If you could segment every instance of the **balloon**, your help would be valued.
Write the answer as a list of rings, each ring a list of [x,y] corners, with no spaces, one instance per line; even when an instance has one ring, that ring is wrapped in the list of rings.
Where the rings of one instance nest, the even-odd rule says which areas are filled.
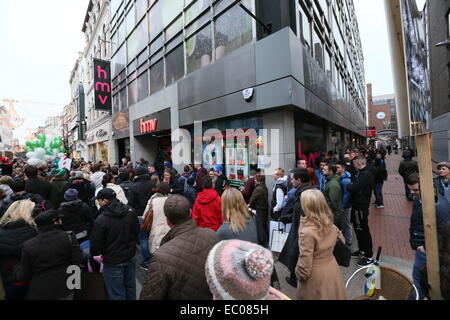
[[[43,140],[37,140],[37,146],[40,148],[44,148],[45,146],[45,141]]]
[[[28,152],[26,153],[33,152],[33,148],[27,146],[25,149],[25,151]]]
[[[53,157],[49,155],[45,155],[44,158],[46,160],[51,160],[52,158]]]
[[[59,153],[58,156],[60,158],[64,157],[64,154],[63,153]]]
[[[37,148],[35,151],[35,152],[37,156],[37,158],[42,159],[45,154],[46,154],[46,150],[42,148]]]
[[[46,139],[46,135],[42,133],[38,135],[38,140],[40,141],[44,141],[44,143]]]
[[[54,148],[53,150],[53,154],[56,155],[59,153],[59,149],[58,148]]]
[[[27,162],[29,165],[34,166],[38,166],[41,160],[40,160],[36,158],[31,158],[33,159],[29,159]]]
[[[30,159],[35,157],[35,156],[34,152],[27,152],[26,155],[27,158]]]
[[[59,150],[61,153],[65,153],[66,150],[64,146],[61,145],[59,148]]]
[[[32,147],[33,145],[32,141],[26,141],[26,146],[28,147]]]

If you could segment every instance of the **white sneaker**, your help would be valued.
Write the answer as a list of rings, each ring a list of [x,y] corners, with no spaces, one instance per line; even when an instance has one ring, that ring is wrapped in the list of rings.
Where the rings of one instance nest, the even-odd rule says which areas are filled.
[[[381,209],[385,208],[383,205],[381,206],[376,206],[377,209]]]

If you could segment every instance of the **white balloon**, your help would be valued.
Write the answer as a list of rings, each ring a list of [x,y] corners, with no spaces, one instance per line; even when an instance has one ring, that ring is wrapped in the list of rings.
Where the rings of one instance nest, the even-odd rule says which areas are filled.
[[[40,160],[36,158],[32,158],[30,159],[26,162],[30,165],[34,166],[38,166],[41,160]]]
[[[59,153],[58,156],[60,158],[64,157],[64,153]]]
[[[35,158],[35,153],[33,152],[29,152],[25,154],[27,155],[26,156],[28,159]]]
[[[51,160],[52,158],[53,157],[49,155],[45,155],[44,158],[46,160]]]
[[[43,167],[47,165],[47,162],[44,160],[39,160],[39,164],[38,167]]]
[[[35,151],[35,152],[38,157],[39,158],[40,158],[46,154],[46,153],[45,149],[41,148],[37,148]]]

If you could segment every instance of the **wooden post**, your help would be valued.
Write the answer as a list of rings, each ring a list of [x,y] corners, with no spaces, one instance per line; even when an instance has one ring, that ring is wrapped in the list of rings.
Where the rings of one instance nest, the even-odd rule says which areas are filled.
[[[439,264],[439,255],[436,218],[433,178],[432,174],[433,170],[431,162],[431,133],[416,136],[419,162],[421,195],[422,203],[424,226],[425,235],[428,282],[430,286],[430,298],[433,300],[441,300]]]

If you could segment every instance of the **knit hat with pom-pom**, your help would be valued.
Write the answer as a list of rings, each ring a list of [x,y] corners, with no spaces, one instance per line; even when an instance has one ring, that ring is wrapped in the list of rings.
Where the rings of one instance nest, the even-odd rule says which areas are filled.
[[[218,243],[210,252],[205,267],[207,281],[215,300],[262,300],[267,299],[270,286],[270,281],[274,265],[272,252],[258,245],[248,242],[237,240],[229,240]]]

